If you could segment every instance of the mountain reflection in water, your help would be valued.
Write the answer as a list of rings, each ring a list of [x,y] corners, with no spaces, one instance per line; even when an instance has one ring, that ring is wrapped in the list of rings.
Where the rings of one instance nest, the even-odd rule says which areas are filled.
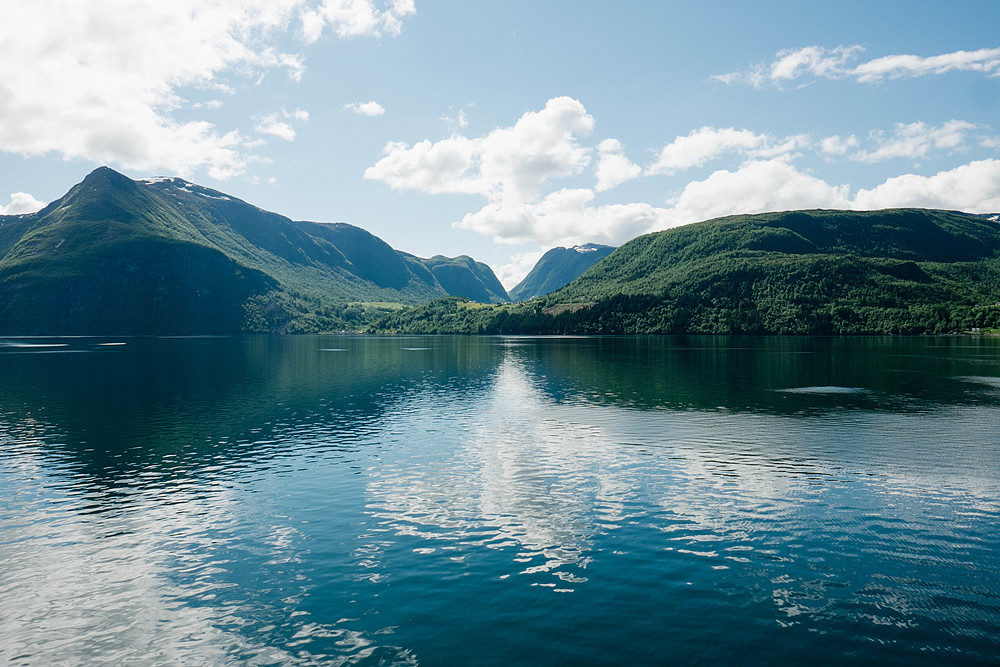
[[[74,662],[463,664],[657,662],[802,663],[988,661],[1000,648],[1000,345],[994,339],[618,338],[384,338],[307,336],[180,339],[7,339],[0,345],[0,553],[0,663]]]

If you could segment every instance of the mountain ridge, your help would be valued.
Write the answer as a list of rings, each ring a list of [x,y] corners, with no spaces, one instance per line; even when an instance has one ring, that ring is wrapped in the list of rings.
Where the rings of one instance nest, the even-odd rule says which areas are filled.
[[[588,269],[613,251],[614,247],[605,245],[589,243],[570,247],[558,247],[548,250],[538,261],[525,278],[507,293],[513,301],[524,301],[546,295],[559,289],[578,277]]]
[[[44,335],[358,331],[414,333],[635,334],[660,333],[844,334],[939,333],[1000,325],[1000,216],[922,209],[867,211],[811,210],[728,216],[640,236],[616,249],[594,245],[550,250],[546,255],[559,261],[539,262],[518,288],[546,289],[577,275],[553,291],[514,305],[490,267],[467,256],[422,258],[394,249],[371,233],[349,224],[295,221],[212,189],[173,177],[133,180],[103,166],[37,213],[0,217],[0,334]]]
[[[648,234],[629,241],[560,290],[529,302],[490,309],[462,308],[450,301],[434,302],[380,318],[373,327],[406,333],[433,332],[544,334],[887,334],[942,333],[1000,326],[1000,223],[995,216],[923,209],[889,209],[878,211],[812,210],[729,216]]]
[[[131,179],[107,167],[100,167],[37,213],[0,217],[0,285],[8,296],[0,300],[0,333],[145,333],[265,331],[337,330],[357,319],[350,302],[393,302],[413,304],[453,294],[436,276],[432,269],[454,258],[423,259],[396,250],[369,232],[349,224],[294,221],[218,191],[177,178]],[[482,286],[482,290],[461,289],[456,296],[487,296],[490,303],[510,300],[488,266],[465,257],[450,268],[449,285]]]

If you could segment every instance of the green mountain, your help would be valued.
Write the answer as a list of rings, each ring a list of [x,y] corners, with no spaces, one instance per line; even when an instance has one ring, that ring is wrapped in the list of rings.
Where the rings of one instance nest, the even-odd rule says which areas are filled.
[[[625,244],[561,290],[525,304],[476,309],[453,301],[439,301],[382,317],[375,326],[396,331],[459,331],[479,333],[694,333],[815,334],[940,333],[979,327],[1000,327],[1000,224],[997,217],[944,211],[897,209],[867,212],[813,210],[726,217],[646,235]]]
[[[60,199],[33,214],[0,218],[0,334],[67,334],[224,333],[242,331],[310,331],[352,328],[370,315],[358,302],[418,303],[450,295],[496,302],[507,300],[506,293],[466,289],[473,285],[500,286],[490,268],[465,257],[424,260],[395,250],[367,231],[342,223],[296,222],[221,193],[174,177],[135,181],[107,168],[98,168]],[[447,264],[444,281],[435,270]]]
[[[510,298],[515,301],[524,301],[551,293],[571,282],[592,266],[614,251],[614,247],[597,244],[585,244],[570,248],[560,247],[551,249],[543,255],[524,279],[509,292]]]
[[[453,258],[437,255],[427,259],[411,258],[421,263],[430,271],[441,286],[451,295],[482,303],[505,303],[512,300],[489,266],[464,255]]]

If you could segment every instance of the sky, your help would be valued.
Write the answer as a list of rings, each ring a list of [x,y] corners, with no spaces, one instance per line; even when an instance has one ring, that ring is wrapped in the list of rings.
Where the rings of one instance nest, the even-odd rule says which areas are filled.
[[[296,0],[0,0],[0,215],[30,212],[59,197],[97,166],[107,165],[133,178],[180,176],[297,220],[354,223],[399,249],[421,256],[466,254],[489,264],[508,289],[516,284],[546,249],[589,242],[619,245],[638,235],[728,214],[811,208],[872,209],[908,206],[1000,213],[1000,2],[845,1],[691,2],[632,1]]]

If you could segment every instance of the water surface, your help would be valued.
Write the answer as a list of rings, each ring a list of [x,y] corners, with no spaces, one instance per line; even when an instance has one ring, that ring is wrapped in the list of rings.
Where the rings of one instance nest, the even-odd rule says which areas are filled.
[[[307,337],[0,339],[0,663],[337,664],[854,664],[991,664],[1000,652],[1000,340],[982,338],[386,338]]]

